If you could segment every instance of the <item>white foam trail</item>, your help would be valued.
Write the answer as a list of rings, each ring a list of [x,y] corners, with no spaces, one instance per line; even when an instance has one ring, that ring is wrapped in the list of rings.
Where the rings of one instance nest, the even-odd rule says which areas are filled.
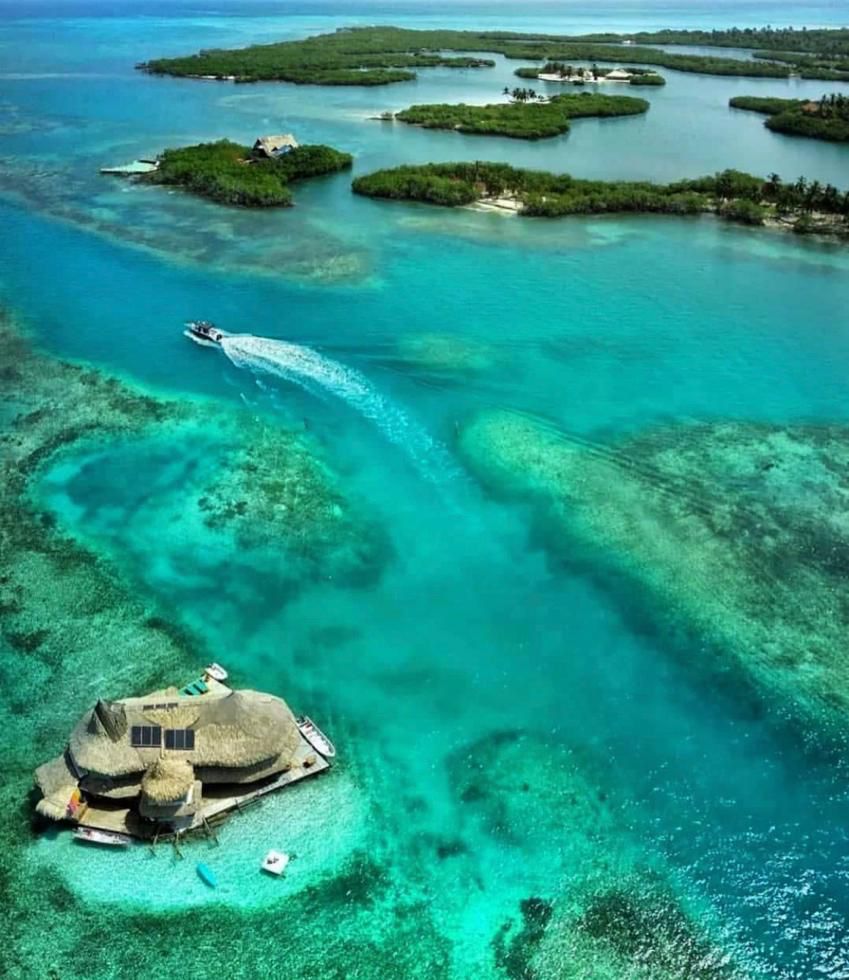
[[[389,401],[359,372],[301,345],[244,334],[225,335],[221,342],[222,349],[235,366],[255,372],[262,371],[296,384],[306,389],[329,393],[344,401],[377,426],[389,440],[406,451],[425,475],[435,479],[438,470],[443,477],[454,469],[446,450],[401,410]]]

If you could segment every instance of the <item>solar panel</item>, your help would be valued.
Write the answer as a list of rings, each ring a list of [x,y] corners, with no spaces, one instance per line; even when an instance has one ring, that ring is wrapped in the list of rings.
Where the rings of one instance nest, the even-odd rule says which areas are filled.
[[[154,726],[144,725],[144,726],[131,726],[131,745],[134,747],[159,747],[161,744],[161,726]]]
[[[195,732],[190,729],[165,729],[165,748],[167,749],[180,751],[185,750],[192,751],[195,746]]]

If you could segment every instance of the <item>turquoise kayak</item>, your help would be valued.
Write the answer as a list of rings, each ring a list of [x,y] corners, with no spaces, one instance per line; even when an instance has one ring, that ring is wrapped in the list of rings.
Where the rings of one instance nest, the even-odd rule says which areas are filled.
[[[216,888],[218,883],[215,875],[211,868],[206,863],[200,862],[196,865],[196,869],[199,876],[205,883],[212,888]]]

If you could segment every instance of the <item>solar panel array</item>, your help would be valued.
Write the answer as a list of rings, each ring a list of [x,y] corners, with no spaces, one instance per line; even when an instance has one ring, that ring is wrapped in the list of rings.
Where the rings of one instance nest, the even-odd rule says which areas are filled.
[[[166,729],[165,734],[165,748],[173,750],[184,750],[189,751],[194,750],[195,744],[195,732],[191,729]]]
[[[160,726],[143,725],[143,726],[131,726],[131,745],[134,747],[159,747],[162,743],[162,730]]]

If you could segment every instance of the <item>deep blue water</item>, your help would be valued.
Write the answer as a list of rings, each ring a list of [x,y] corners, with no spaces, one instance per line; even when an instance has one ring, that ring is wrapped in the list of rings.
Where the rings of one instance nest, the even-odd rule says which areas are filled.
[[[352,761],[318,809],[321,833],[283,814],[303,859],[292,889],[307,887],[361,846],[380,854],[396,875],[394,897],[373,909],[380,929],[406,902],[426,901],[450,946],[453,977],[492,975],[491,937],[529,894],[559,900],[591,865],[656,866],[753,977],[847,977],[847,797],[840,762],[781,726],[783,708],[718,682],[700,647],[676,649],[657,627],[659,611],[558,560],[524,510],[490,498],[465,470],[455,451],[456,431],[481,410],[505,408],[540,416],[591,446],[663,423],[726,420],[780,424],[849,421],[849,256],[844,249],[695,219],[573,220],[547,223],[354,199],[345,174],[297,189],[295,210],[255,215],[101,178],[96,168],[183,142],[291,130],[304,142],[327,142],[355,154],[355,173],[404,161],[478,157],[605,177],[674,178],[730,167],[848,183],[849,148],[771,135],[756,117],[726,108],[732,93],[820,95],[825,83],[710,78],[671,72],[645,118],[577,122],[567,138],[528,145],[385,126],[366,117],[414,102],[493,99],[515,66],[501,60],[492,72],[423,71],[416,83],[375,91],[150,79],[132,65],[150,55],[304,35],[356,22],[562,31],[776,23],[841,24],[846,4],[537,4],[503,12],[488,4],[352,3],[0,4],[0,296],[25,316],[46,348],[162,391],[248,405],[312,432],[366,517],[385,529],[393,555],[381,580],[367,588],[291,580],[270,554],[253,568],[244,554],[211,554],[206,534],[180,511],[180,480],[200,448],[156,444],[93,449],[50,470],[38,492],[71,531],[112,557],[141,587],[177,606],[186,622],[252,683],[285,695],[292,678]],[[567,749],[593,760],[582,778],[609,801],[616,828],[587,859],[554,805],[533,814],[510,844],[468,822],[444,775],[452,755],[504,729],[525,731],[547,750]],[[192,315],[209,317],[227,329],[305,345],[365,381],[384,401],[377,421],[358,412],[351,386],[295,385],[270,372],[241,370],[220,354],[185,343],[179,324]],[[176,864],[151,882],[148,865],[79,853],[53,839],[36,844],[32,860],[57,864],[82,902],[110,899],[122,909],[212,902]],[[220,870],[233,884],[217,901],[280,911],[276,895],[253,874],[245,841],[232,839]],[[417,858],[423,839],[462,835],[471,853],[455,871]],[[448,337],[473,353],[474,365],[447,377],[416,358]],[[422,433],[437,446],[421,459]]]

